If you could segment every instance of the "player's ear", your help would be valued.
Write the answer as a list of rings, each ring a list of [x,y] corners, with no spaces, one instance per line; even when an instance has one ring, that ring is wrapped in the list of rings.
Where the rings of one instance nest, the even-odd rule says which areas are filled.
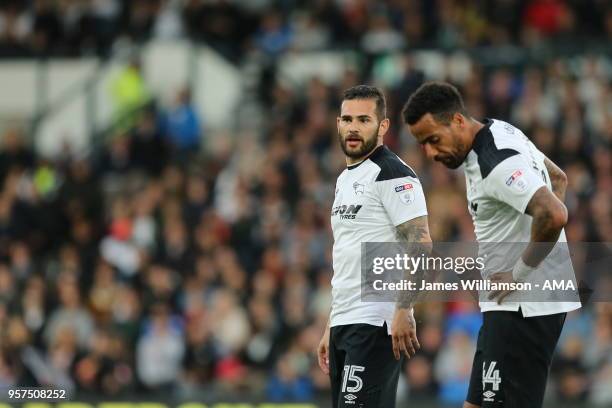
[[[452,122],[459,127],[463,127],[464,126],[466,122],[466,118],[460,113],[459,112],[455,112],[453,115]]]
[[[388,130],[390,125],[390,121],[387,117],[380,122],[378,130],[378,136],[384,136]]]

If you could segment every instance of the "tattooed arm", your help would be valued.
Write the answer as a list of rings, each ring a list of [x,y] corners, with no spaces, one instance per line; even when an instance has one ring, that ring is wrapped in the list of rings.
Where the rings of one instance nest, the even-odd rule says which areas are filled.
[[[553,194],[545,187],[541,187],[532,197],[526,209],[526,213],[532,216],[531,237],[530,243],[523,254],[522,259],[529,266],[535,267],[548,255],[557,241],[563,228],[567,222],[568,214],[565,205]],[[549,243],[549,245],[541,244],[543,243]]]
[[[568,181],[566,174],[556,165],[552,161],[545,157],[544,163],[550,178],[553,192],[562,203],[565,198],[565,194]]]
[[[512,271],[497,273],[491,276],[491,282],[524,281],[533,271],[550,253],[554,247],[567,220],[567,210],[564,204],[544,185],[537,190],[528,203],[526,213],[532,216],[531,237],[530,242]],[[505,290],[491,292],[488,299],[496,299],[499,304],[511,291]]]
[[[399,291],[399,296],[396,304],[396,308],[391,329],[393,347],[393,351],[396,359],[400,359],[402,352],[409,358],[415,354],[417,349],[420,348],[416,333],[416,322],[413,315],[412,307],[416,301],[418,294],[418,290],[412,291]],[[427,216],[423,216],[408,221],[396,227],[396,236],[398,241],[409,256],[420,256],[423,254],[427,255],[431,252],[432,244],[429,233]],[[423,277],[425,270],[421,269],[413,272],[407,271],[410,275],[409,279],[417,282],[417,288],[420,287],[420,281]]]
[[[423,254],[428,255],[431,251],[432,247],[432,243],[429,232],[427,216],[418,217],[396,226],[395,232],[397,241],[401,244],[407,254],[412,257],[417,257]],[[400,295],[397,302],[396,307],[401,309],[412,308],[418,295],[418,291],[400,291]],[[418,282],[416,287],[420,287],[420,281],[423,277],[425,270],[421,269],[416,271],[407,271],[408,275],[406,279]]]

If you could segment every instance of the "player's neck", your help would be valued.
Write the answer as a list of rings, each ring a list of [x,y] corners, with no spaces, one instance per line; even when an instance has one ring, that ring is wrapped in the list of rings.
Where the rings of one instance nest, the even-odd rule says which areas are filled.
[[[365,155],[361,157],[357,158],[353,158],[345,155],[347,167],[348,166],[353,166],[360,163],[364,161],[375,151],[384,144],[381,141],[380,143],[376,145],[377,146]]]
[[[477,134],[485,125],[482,123],[472,118],[470,118],[470,129],[469,136],[470,140],[467,141],[469,146],[470,146],[470,151],[473,145],[474,141],[474,140]]]

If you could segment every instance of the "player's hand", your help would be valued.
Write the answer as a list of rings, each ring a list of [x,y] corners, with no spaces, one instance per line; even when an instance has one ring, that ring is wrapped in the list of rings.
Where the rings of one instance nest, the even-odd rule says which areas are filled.
[[[416,333],[416,323],[411,309],[403,308],[398,308],[395,312],[392,324],[391,331],[393,347],[393,352],[396,360],[400,360],[402,352],[409,358],[416,354],[416,350],[420,348]]]
[[[499,272],[494,274],[490,276],[490,281],[496,283],[509,283],[514,282],[513,275],[512,277],[512,272]],[[488,297],[489,301],[497,298],[497,303],[501,304],[506,297],[514,291],[508,290],[498,290],[490,293]]]
[[[318,354],[318,362],[319,366],[324,373],[328,375],[329,373],[329,350],[330,330],[329,326],[327,326],[318,347],[317,356]]]

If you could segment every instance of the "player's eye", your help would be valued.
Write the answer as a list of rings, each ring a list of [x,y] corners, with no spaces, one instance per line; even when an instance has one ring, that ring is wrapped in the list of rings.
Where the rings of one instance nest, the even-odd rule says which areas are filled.
[[[433,137],[428,140],[428,143],[434,145],[432,144],[437,144],[439,141],[439,137]]]
[[[361,121],[364,123],[366,123],[370,121],[369,118],[361,118]]]

